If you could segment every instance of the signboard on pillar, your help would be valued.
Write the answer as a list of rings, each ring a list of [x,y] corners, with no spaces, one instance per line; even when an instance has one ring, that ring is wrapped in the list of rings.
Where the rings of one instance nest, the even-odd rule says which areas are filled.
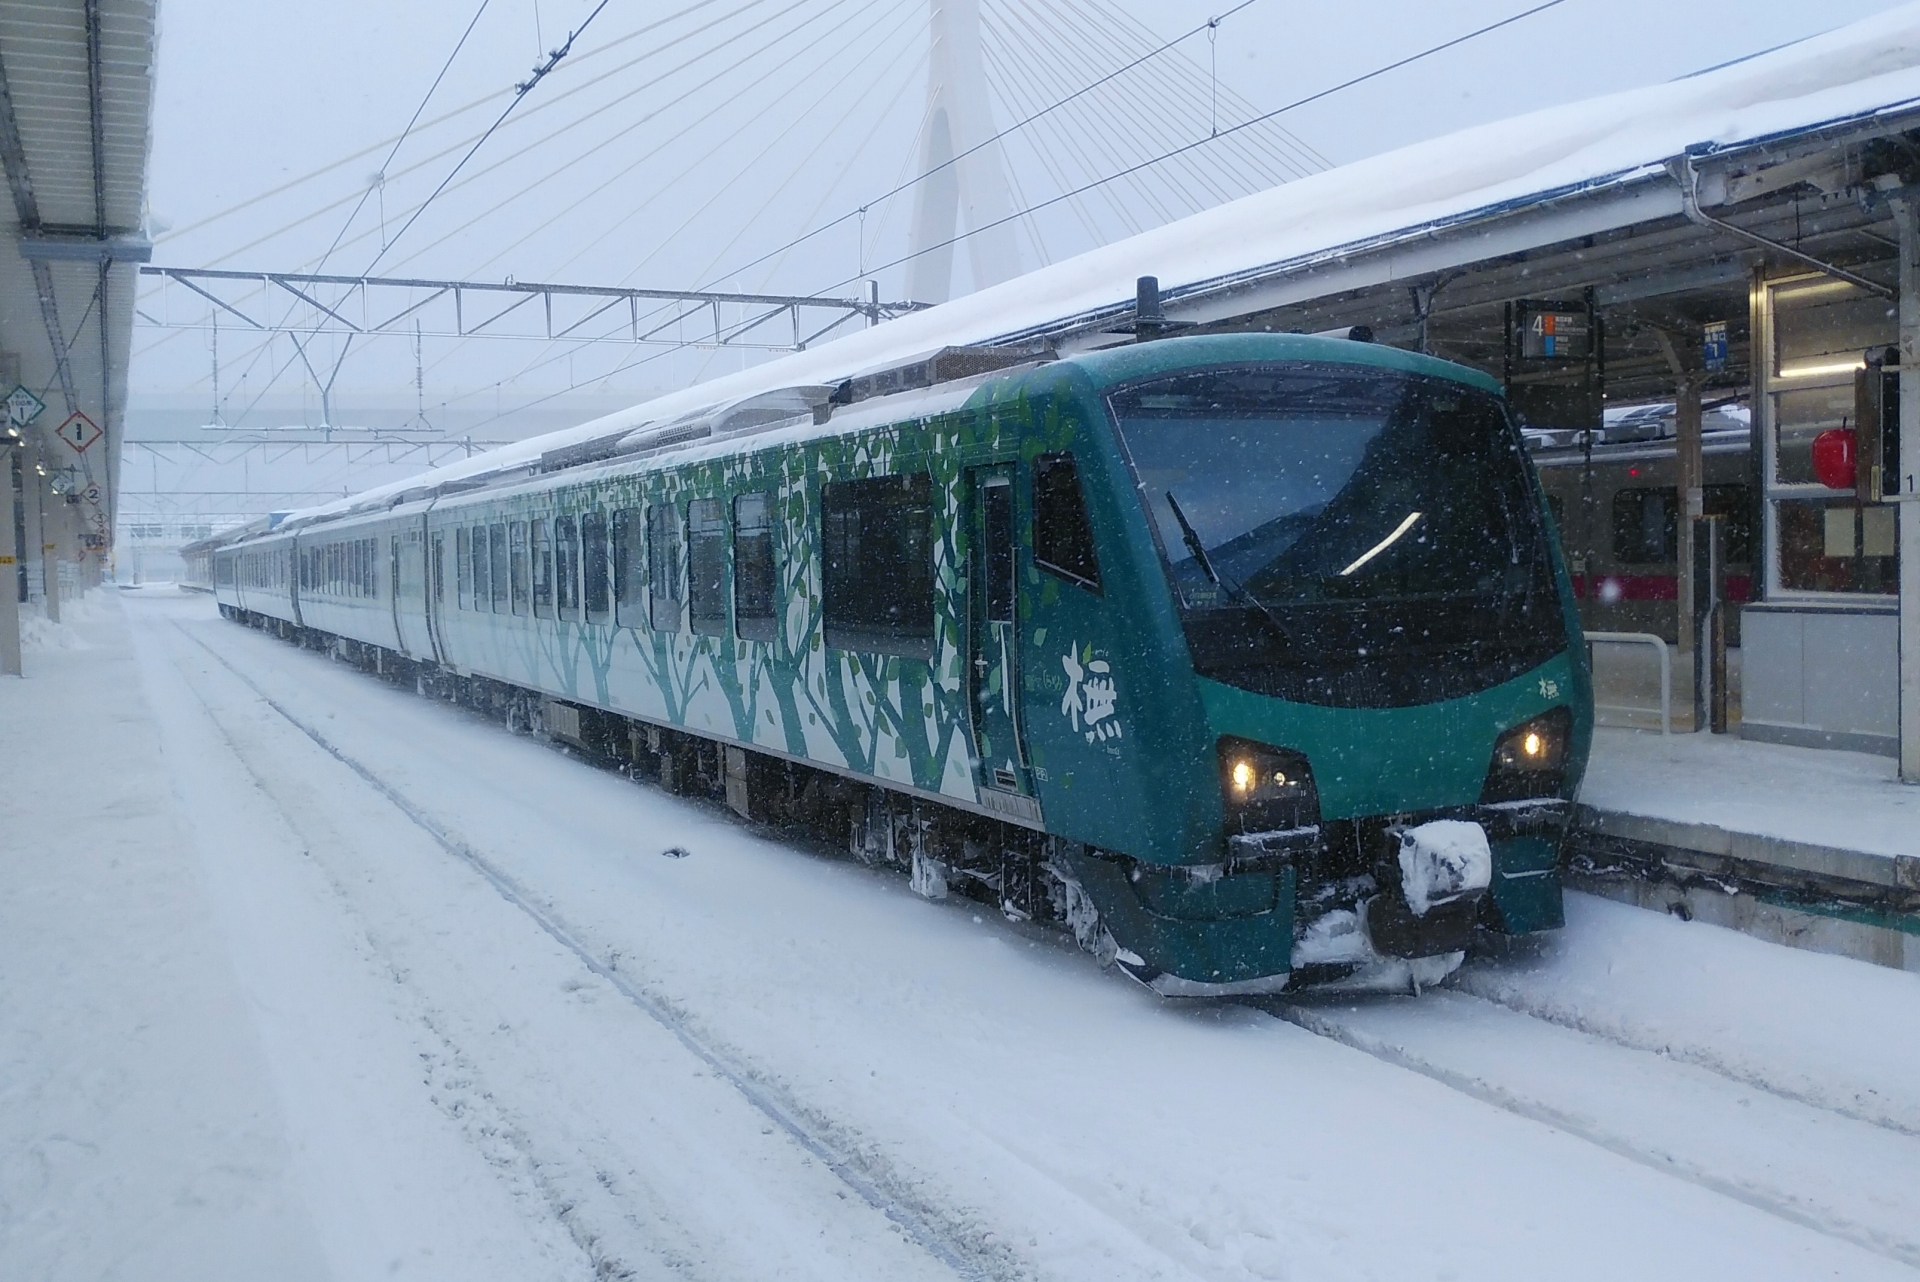
[[[1702,340],[1703,367],[1709,371],[1720,371],[1726,368],[1729,355],[1728,323],[1724,321],[1708,323],[1703,329]]]
[[[1590,318],[1584,308],[1528,303],[1520,306],[1516,311],[1520,356],[1527,360],[1584,361],[1592,354]]]
[[[103,434],[101,429],[84,413],[75,410],[53,433],[77,453],[85,453]]]

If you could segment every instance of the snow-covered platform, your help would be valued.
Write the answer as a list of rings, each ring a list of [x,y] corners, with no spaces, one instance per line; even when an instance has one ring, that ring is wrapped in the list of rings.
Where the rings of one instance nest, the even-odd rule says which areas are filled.
[[[1920,788],[1900,783],[1893,760],[1875,755],[1768,744],[1723,735],[1683,734],[1666,737],[1633,730],[1599,729],[1581,799],[1581,841],[1572,884],[1643,906],[1691,914],[1780,942],[1910,970],[1920,970]]]
[[[1065,939],[957,899],[927,903],[892,876],[587,765],[548,745],[218,618],[210,601],[154,591],[109,595],[37,638],[25,681],[0,680],[0,1012],[0,1277],[46,1278],[754,1279],[1026,1282],[1404,1278],[1911,1279],[1920,1257],[1920,978],[1574,893],[1566,928],[1481,957],[1425,996],[1290,997],[1258,1004],[1166,1002],[1100,966]]]

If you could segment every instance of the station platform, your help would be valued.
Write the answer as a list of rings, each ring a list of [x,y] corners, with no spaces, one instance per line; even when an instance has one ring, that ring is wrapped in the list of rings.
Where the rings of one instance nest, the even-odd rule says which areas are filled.
[[[1911,971],[1920,971],[1920,788],[1899,783],[1895,761],[1883,756],[1761,743],[1726,735],[1674,734],[1605,727],[1598,729],[1579,807],[1569,885],[1596,894],[1741,930],[1772,941]]]

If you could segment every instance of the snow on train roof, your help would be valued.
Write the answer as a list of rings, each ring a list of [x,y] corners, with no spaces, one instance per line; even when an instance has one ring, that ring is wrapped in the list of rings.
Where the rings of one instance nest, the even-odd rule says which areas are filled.
[[[409,491],[528,467],[544,453],[695,414],[707,408],[785,387],[831,384],[951,345],[988,344],[1069,320],[1130,306],[1137,276],[1157,275],[1165,295],[1337,250],[1421,235],[1467,216],[1523,209],[1572,194],[1659,177],[1667,161],[1703,144],[1722,149],[1920,104],[1920,2],[1871,17],[1823,35],[1686,78],[1510,118],[1365,159],[1233,201],[966,296],[814,348],[682,390],[576,427],[521,441],[438,469],[293,514],[302,523],[390,500]]]

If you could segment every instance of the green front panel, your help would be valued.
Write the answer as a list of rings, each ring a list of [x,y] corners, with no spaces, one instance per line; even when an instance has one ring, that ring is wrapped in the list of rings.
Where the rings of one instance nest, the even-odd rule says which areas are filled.
[[[1323,819],[1344,819],[1472,804],[1479,799],[1496,742],[1502,732],[1549,709],[1569,704],[1575,676],[1565,654],[1524,675],[1477,695],[1409,708],[1347,709],[1288,703],[1206,680],[1199,681],[1211,728],[1217,732],[1306,753],[1318,788]]]

